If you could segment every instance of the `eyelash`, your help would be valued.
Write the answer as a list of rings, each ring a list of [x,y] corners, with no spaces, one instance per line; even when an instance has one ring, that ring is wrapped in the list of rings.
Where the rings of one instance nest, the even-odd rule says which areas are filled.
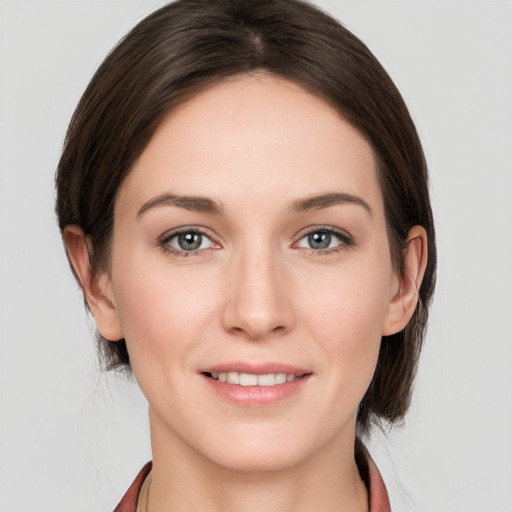
[[[313,255],[324,256],[346,250],[350,247],[355,245],[355,241],[349,234],[344,231],[336,229],[330,226],[316,226],[306,232],[295,242],[290,246],[293,248],[300,248],[307,251]],[[170,245],[170,241],[183,234],[191,234],[200,235],[210,240],[211,244],[220,247],[205,230],[195,227],[184,227],[165,235],[159,239],[158,246],[167,254],[179,257],[187,257],[199,255],[207,248],[200,248],[186,251],[178,249]],[[339,242],[336,246],[322,249],[317,249],[310,247],[299,247],[298,244],[304,239],[312,235],[321,233],[336,237]]]
[[[165,235],[159,240],[158,245],[164,252],[164,253],[179,257],[186,257],[200,255],[204,249],[199,249],[186,251],[175,248],[170,245],[171,240],[183,234],[193,234],[200,235],[210,240],[211,244],[217,244],[206,231],[200,228],[194,227],[184,227]]]
[[[342,230],[336,229],[330,226],[316,226],[313,228],[308,230],[300,237],[298,241],[293,244],[292,247],[297,247],[300,241],[312,235],[321,233],[333,236],[340,242],[333,247],[329,247],[324,249],[317,249],[310,247],[303,247],[301,248],[316,256],[323,256],[347,250],[349,248],[355,245],[355,242],[351,235]]]

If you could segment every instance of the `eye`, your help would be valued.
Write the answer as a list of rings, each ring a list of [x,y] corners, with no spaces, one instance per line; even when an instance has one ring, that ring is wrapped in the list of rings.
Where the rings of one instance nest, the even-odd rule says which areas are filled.
[[[205,234],[197,230],[187,230],[185,231],[176,232],[168,236],[161,241],[161,245],[166,249],[177,253],[184,252],[191,252],[198,251],[212,247],[214,244],[212,240]]]
[[[311,249],[317,251],[327,251],[333,249],[340,249],[353,244],[352,239],[347,235],[329,228],[327,229],[317,229],[306,234],[296,243],[296,247]]]

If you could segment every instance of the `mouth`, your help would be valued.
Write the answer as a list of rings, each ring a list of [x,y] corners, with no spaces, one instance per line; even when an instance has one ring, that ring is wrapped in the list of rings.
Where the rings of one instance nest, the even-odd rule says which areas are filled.
[[[231,371],[229,372],[204,372],[203,375],[214,380],[224,383],[247,387],[270,387],[279,386],[300,379],[311,374],[305,373],[296,374],[294,373],[271,373],[257,374]]]
[[[218,396],[238,406],[249,407],[269,406],[300,393],[311,379],[313,373],[303,368],[283,363],[270,363],[232,362],[217,365],[203,369],[200,373],[210,389]]]
[[[203,369],[199,372],[210,390],[222,398],[238,406],[251,407],[268,406],[286,399],[301,392],[311,380],[313,372],[302,367],[279,362],[265,362],[233,361],[217,364]]]

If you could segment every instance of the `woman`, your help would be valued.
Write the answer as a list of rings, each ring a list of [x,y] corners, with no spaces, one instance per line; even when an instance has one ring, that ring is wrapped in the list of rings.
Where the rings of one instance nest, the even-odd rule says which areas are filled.
[[[383,481],[360,439],[378,421],[396,422],[406,413],[434,284],[435,244],[425,162],[417,134],[404,103],[385,71],[362,43],[328,15],[298,0],[181,0],[160,9],[138,24],[103,62],[83,96],[71,122],[57,176],[57,212],[67,252],[97,326],[100,346],[108,368],[123,366],[132,371],[148,401],[153,456],[116,509],[120,511],[215,510],[390,510]]]

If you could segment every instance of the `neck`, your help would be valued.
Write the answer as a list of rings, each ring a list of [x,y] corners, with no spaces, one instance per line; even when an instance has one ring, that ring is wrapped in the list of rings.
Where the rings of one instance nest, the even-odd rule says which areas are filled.
[[[152,417],[151,428],[153,455],[153,466],[147,512],[197,512],[210,511],[237,512],[242,509],[246,512],[301,512],[320,510],[327,512],[344,510],[368,512],[368,499],[366,489],[360,478],[354,456],[354,436],[339,436],[305,460],[281,468],[269,470],[238,470],[223,466],[206,457],[168,431]]]

